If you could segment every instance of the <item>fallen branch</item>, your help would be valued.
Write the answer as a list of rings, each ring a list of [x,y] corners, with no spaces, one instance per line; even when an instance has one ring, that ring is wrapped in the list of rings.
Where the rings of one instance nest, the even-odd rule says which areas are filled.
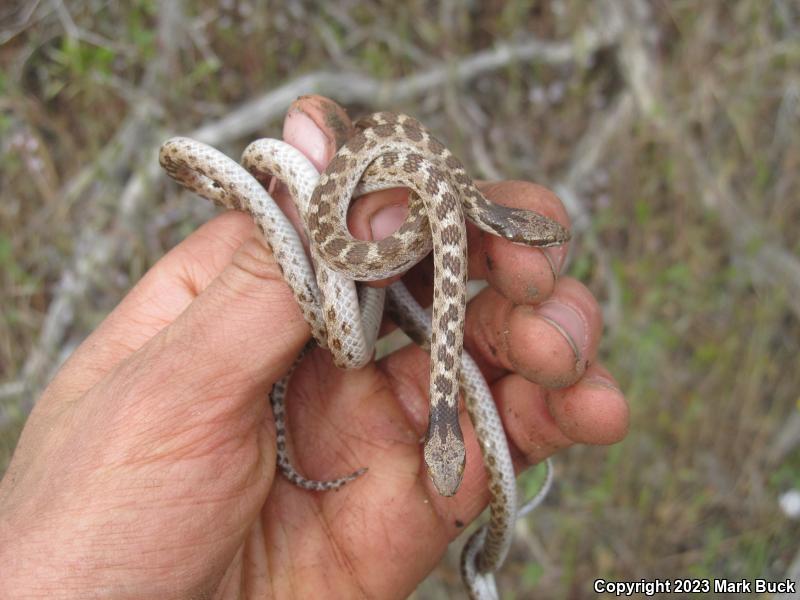
[[[220,145],[253,133],[261,128],[265,123],[282,116],[289,104],[300,95],[315,93],[331,97],[342,103],[364,103],[375,106],[400,104],[447,83],[463,83],[514,62],[533,62],[555,64],[578,62],[583,58],[590,56],[603,46],[611,43],[618,32],[613,28],[604,27],[602,32],[590,29],[577,33],[571,42],[550,42],[531,40],[517,44],[506,44],[396,80],[380,80],[360,74],[322,71],[302,76],[241,106],[223,118],[196,129],[190,136],[212,145]]]

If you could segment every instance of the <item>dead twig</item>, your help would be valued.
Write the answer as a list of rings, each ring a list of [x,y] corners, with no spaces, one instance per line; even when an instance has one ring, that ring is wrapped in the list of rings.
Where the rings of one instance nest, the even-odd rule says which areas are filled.
[[[393,81],[383,81],[357,73],[317,72],[302,76],[242,106],[223,118],[199,128],[189,135],[210,144],[217,145],[254,133],[265,122],[279,117],[290,103],[299,95],[314,93],[330,96],[342,103],[364,103],[377,106],[401,104],[448,82],[463,83],[516,61],[561,64],[581,61],[612,41],[618,32],[612,27],[604,27],[602,31],[588,29],[575,35],[575,42],[548,42],[536,39],[516,44],[504,44],[449,63],[441,64],[424,71]]]

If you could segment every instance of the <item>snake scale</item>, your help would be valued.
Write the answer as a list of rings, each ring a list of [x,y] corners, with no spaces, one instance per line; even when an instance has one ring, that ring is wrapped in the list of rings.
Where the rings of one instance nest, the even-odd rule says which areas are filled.
[[[491,494],[491,518],[468,541],[462,555],[462,575],[470,596],[484,600],[498,596],[492,573],[501,566],[510,545],[513,521],[541,501],[550,481],[550,465],[544,488],[522,510],[517,507],[514,472],[504,431],[490,392],[477,366],[463,350],[463,331],[466,301],[467,259],[465,217],[485,231],[514,242],[541,247],[562,244],[570,235],[557,222],[536,213],[491,203],[476,188],[461,163],[413,117],[381,111],[356,122],[356,134],[345,142],[321,176],[305,156],[281,140],[263,139],[251,143],[242,154],[242,166],[214,148],[188,138],[172,138],[162,145],[158,160],[173,179],[219,206],[249,212],[265,237],[309,325],[315,343],[331,351],[336,366],[356,369],[370,362],[385,303],[392,318],[413,341],[430,352],[430,419],[423,453],[429,474],[440,495],[452,496],[459,487],[465,464],[465,449],[458,421],[458,395],[461,390],[484,457]],[[411,189],[407,217],[397,232],[377,242],[354,239],[347,229],[346,216],[351,199],[367,192],[401,186]],[[297,486],[315,490],[336,489],[365,472],[365,468],[333,481],[314,481],[301,476],[288,459],[284,404],[291,371],[273,387],[270,397],[276,422],[279,468]],[[399,281],[384,289],[355,285],[355,281],[377,280],[403,273],[434,249],[434,292],[431,318]],[[285,183],[303,221],[310,248],[308,257],[299,234],[265,189],[272,176]]]

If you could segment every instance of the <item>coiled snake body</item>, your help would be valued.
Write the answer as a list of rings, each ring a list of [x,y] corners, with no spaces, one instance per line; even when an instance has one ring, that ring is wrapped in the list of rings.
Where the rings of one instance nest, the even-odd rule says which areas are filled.
[[[431,353],[430,400],[431,412],[424,454],[430,477],[441,495],[454,495],[461,481],[466,455],[458,420],[458,393],[461,389],[481,447],[492,493],[490,521],[470,538],[462,555],[462,574],[470,596],[483,599],[497,596],[492,573],[500,567],[510,546],[512,522],[543,499],[545,488],[518,512],[513,468],[503,428],[488,386],[473,361],[464,352],[462,361],[467,268],[465,215],[481,229],[510,240],[534,246],[558,245],[568,240],[568,234],[558,223],[536,213],[490,203],[477,189],[459,161],[417,121],[405,115],[376,113],[356,122],[357,134],[344,144],[321,176],[299,151],[279,140],[257,140],[244,149],[242,166],[211,147],[187,138],[172,138],[161,146],[159,161],[176,181],[219,205],[249,212],[264,235],[311,329],[315,342],[331,351],[338,367],[359,368],[371,360],[384,303],[384,290],[365,286],[357,290],[354,281],[378,280],[404,272],[433,249],[435,270],[432,315],[430,319],[399,281],[388,288],[388,309],[393,319],[413,340]],[[346,227],[346,212],[352,198],[367,192],[401,185],[411,189],[407,219],[395,233],[378,242],[354,239]],[[294,484],[313,490],[335,489],[364,473],[364,468],[340,479],[322,482],[306,479],[291,466],[286,448],[284,397],[290,373],[272,389],[271,400],[276,421],[279,468]],[[305,225],[310,244],[310,262],[304,250],[302,240],[262,185],[273,175],[286,184]]]

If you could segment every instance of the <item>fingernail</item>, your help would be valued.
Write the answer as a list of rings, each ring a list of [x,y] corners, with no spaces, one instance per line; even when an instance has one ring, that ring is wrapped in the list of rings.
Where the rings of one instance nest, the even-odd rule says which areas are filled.
[[[587,327],[580,313],[568,305],[557,301],[549,301],[542,304],[536,309],[537,315],[543,318],[556,328],[569,343],[575,355],[576,361],[580,361],[585,354],[588,343],[587,336]]]
[[[396,231],[402,224],[405,218],[407,210],[405,206],[390,205],[379,209],[370,219],[370,227],[372,234],[374,240],[384,239]]]
[[[620,389],[616,383],[612,380],[601,375],[593,375],[585,377],[583,381],[586,383],[621,393],[622,393]]]
[[[290,111],[285,118],[283,132],[283,139],[298,149],[311,160],[318,171],[323,171],[327,163],[331,141],[310,117],[302,111],[296,109]]]
[[[542,249],[547,257],[553,271],[554,277],[558,277],[562,271],[568,255],[568,244],[561,244],[561,245]]]

